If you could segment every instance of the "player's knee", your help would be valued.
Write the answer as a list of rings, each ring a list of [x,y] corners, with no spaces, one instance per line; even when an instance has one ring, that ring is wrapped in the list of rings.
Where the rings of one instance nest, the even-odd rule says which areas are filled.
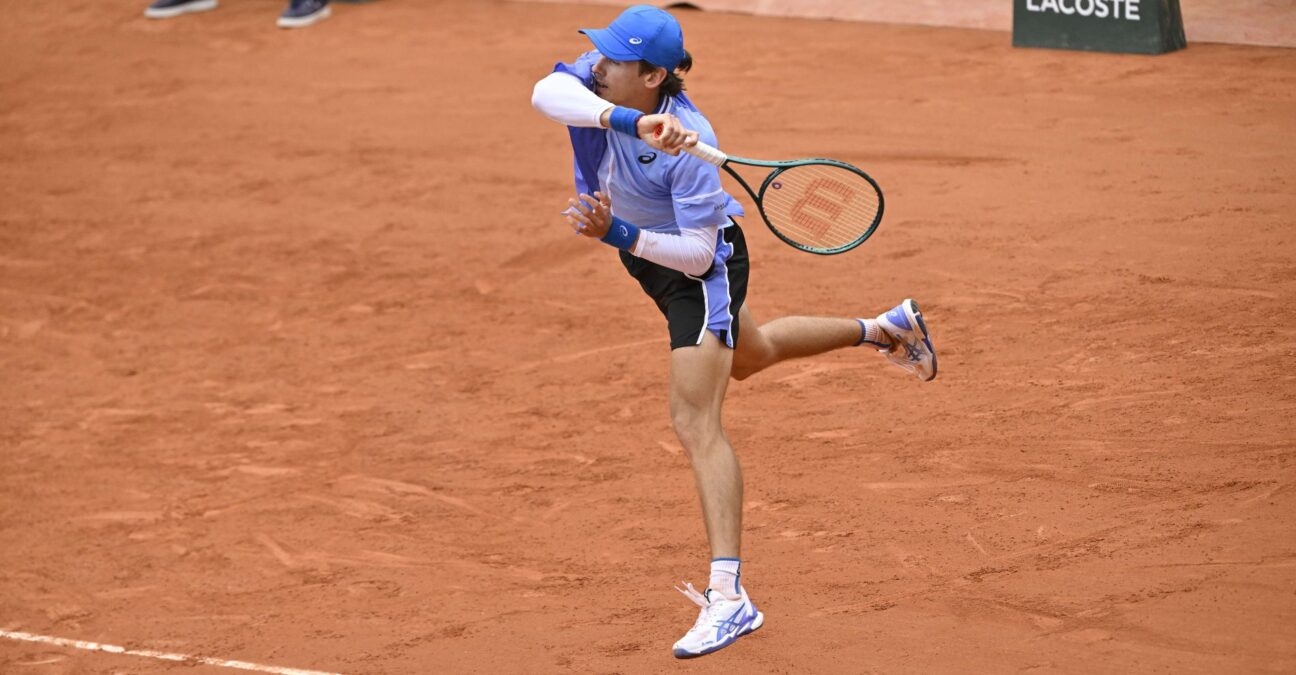
[[[731,370],[731,377],[736,380],[741,381],[750,377],[761,369],[745,361],[735,361]]]
[[[687,406],[673,406],[671,412],[671,420],[673,429],[682,441],[698,436],[701,432],[703,417],[698,410]]]
[[[672,406],[671,415],[673,428],[685,451],[691,459],[696,449],[708,446],[710,441],[716,434],[721,432],[714,415],[708,411],[686,405]]]
[[[756,346],[736,353],[731,370],[731,377],[736,380],[742,381],[763,370],[778,360],[771,345],[759,344]]]

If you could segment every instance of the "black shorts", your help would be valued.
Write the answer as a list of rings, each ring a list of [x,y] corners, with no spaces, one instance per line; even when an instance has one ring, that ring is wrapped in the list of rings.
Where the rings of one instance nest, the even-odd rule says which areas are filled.
[[[732,349],[737,345],[739,326],[738,315],[746,296],[749,271],[748,253],[743,232],[738,224],[734,223],[718,231],[716,252],[711,269],[698,278],[634,256],[624,251],[620,255],[623,264],[667,319],[672,349],[700,344],[708,330],[717,336],[723,344]]]

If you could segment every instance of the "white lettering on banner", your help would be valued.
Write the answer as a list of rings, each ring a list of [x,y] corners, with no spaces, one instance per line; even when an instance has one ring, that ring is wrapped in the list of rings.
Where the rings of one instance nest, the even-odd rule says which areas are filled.
[[[1122,19],[1132,21],[1140,21],[1140,0],[1026,0],[1026,11],[1041,13],[1055,13],[1067,15],[1073,15],[1078,14],[1085,17],[1108,18]]]

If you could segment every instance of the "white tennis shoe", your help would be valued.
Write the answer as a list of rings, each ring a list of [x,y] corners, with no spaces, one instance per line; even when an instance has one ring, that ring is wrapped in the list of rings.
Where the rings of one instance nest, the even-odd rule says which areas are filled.
[[[218,5],[218,0],[156,0],[145,10],[144,14],[147,18],[156,19],[174,18],[186,13],[203,12],[216,9]]]
[[[935,378],[937,373],[937,359],[922,315],[916,303],[911,299],[905,299],[896,307],[877,317],[877,321],[882,330],[891,338],[893,346],[881,352],[894,364],[914,374],[922,381],[929,381]]]
[[[712,589],[708,589],[704,592],[698,592],[691,583],[686,583],[683,589],[676,587],[678,591],[701,608],[695,624],[673,647],[673,653],[676,658],[691,658],[708,654],[728,646],[744,635],[760,628],[763,624],[763,613],[758,612],[743,588],[739,600],[730,600]]]

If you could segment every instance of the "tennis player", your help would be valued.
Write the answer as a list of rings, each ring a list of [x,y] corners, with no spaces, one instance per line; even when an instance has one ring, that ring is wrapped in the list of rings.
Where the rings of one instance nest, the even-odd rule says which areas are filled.
[[[784,317],[759,326],[746,303],[749,267],[747,249],[740,223],[743,207],[722,188],[718,168],[680,151],[700,141],[719,147],[710,123],[685,94],[681,76],[693,66],[678,22],[669,12],[642,4],[626,10],[606,28],[581,30],[595,46],[571,63],[560,63],[533,88],[532,104],[540,113],[568,127],[573,149],[577,197],[567,200],[566,220],[578,233],[619,250],[621,263],[665,316],[671,345],[669,400],[672,425],[692,465],[711,552],[710,583],[699,593],[690,582],[680,591],[701,608],[694,626],[672,647],[675,657],[688,658],[715,652],[760,627],[764,620],[742,582],[740,549],[743,481],[738,460],[721,425],[721,412],[729,378],[742,380],[781,361],[866,344],[925,382],[936,377],[937,360],[918,306],[908,298],[876,319]]]

